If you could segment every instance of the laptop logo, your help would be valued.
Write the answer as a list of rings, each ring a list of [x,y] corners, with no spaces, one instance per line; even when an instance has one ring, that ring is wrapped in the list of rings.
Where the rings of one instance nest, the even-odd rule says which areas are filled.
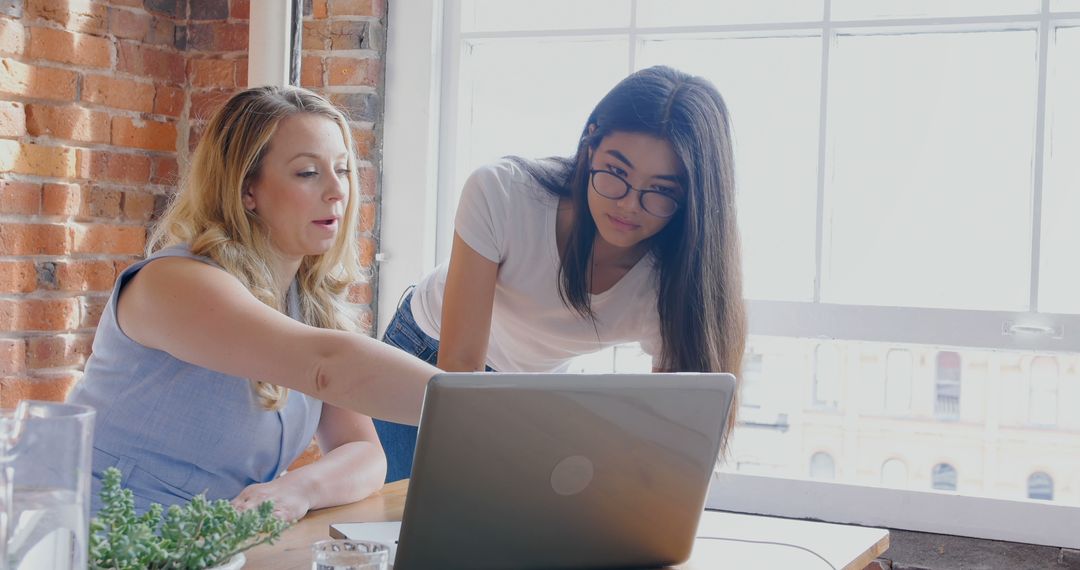
[[[591,483],[594,473],[593,463],[586,457],[576,455],[564,458],[555,465],[550,478],[552,488],[555,493],[562,496],[571,496],[580,493]]]

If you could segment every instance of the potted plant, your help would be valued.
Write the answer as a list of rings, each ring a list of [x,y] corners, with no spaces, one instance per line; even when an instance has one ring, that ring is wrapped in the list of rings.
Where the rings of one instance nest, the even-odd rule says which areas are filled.
[[[217,570],[236,570],[244,565],[244,551],[257,545],[276,540],[289,524],[272,516],[273,504],[265,501],[255,509],[239,512],[226,500],[209,501],[201,494],[184,506],[172,505],[167,511],[155,502],[144,515],[136,515],[132,491],[120,487],[120,470],[111,467],[104,473],[101,494],[102,507],[90,524],[89,557],[91,570],[200,570],[210,568]]]

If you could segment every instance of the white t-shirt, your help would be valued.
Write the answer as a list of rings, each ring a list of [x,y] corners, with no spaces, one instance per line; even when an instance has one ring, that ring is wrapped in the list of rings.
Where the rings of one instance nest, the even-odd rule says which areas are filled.
[[[499,264],[486,365],[500,372],[531,372],[564,371],[572,358],[618,344],[640,342],[644,351],[652,356],[656,366],[661,345],[657,309],[657,281],[652,254],[646,255],[611,288],[591,297],[591,306],[597,318],[595,324],[567,307],[558,292],[559,260],[556,238],[556,215],[558,199],[512,161],[504,160],[477,169],[464,184],[455,220],[455,232],[480,255]],[[411,301],[413,316],[420,328],[433,339],[439,337],[447,264],[442,265],[418,283]]]

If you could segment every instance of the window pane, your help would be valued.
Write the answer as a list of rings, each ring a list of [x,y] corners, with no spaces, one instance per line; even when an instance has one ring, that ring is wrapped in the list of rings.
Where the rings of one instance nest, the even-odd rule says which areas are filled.
[[[744,291],[748,298],[782,300],[812,300],[814,280],[819,122],[821,39],[812,37],[784,38],[671,40],[653,39],[642,43],[637,62],[642,67],[663,63],[708,78],[718,87],[730,111],[734,133],[740,226],[743,247]]]
[[[957,472],[955,468],[948,464],[943,463],[934,466],[931,478],[931,485],[933,489],[951,491],[957,490]]]
[[[823,452],[818,452],[812,456],[810,464],[810,478],[816,480],[831,481],[835,479],[835,462],[830,454]]]
[[[935,415],[946,418],[955,418],[960,416],[960,410],[962,369],[960,356],[954,352],[940,352],[937,357],[935,389]]]
[[[1051,10],[1056,11],[1080,11],[1080,0],[1051,0]]]
[[[1052,478],[1046,473],[1039,472],[1031,475],[1028,480],[1028,492],[1027,496],[1032,499],[1047,500],[1053,500],[1054,491]]]
[[[905,1],[889,0],[833,0],[831,6],[831,15],[833,20],[893,18],[984,16],[1037,13],[1040,9],[1040,0],[909,0]]]
[[[1001,32],[839,37],[833,52],[828,102],[828,159],[822,299],[828,302],[945,308],[1020,310],[1027,308],[1030,276],[1030,209],[1036,86],[1034,32]]]
[[[1046,147],[1046,167],[1043,190],[1040,256],[1039,309],[1043,311],[1065,313],[1080,313],[1080,267],[1076,255],[1080,242],[1080,225],[1076,221],[1080,206],[1080,130],[1080,28],[1058,29],[1053,45],[1048,78],[1048,143]]]
[[[755,383],[767,386],[767,397],[758,408],[741,407],[724,471],[734,471],[739,463],[753,463],[758,474],[803,479],[810,477],[808,461],[816,453],[828,451],[836,467],[835,480],[840,483],[926,490],[933,487],[933,466],[944,462],[965,476],[961,494],[1010,499],[1027,497],[1027,478],[1035,472],[1078,474],[1077,460],[1080,456],[1080,414],[1066,412],[1080,408],[1080,352],[1033,355],[1030,351],[975,349],[899,343],[842,341],[755,335],[748,340],[753,354],[765,364],[760,370],[750,364]],[[1038,371],[1057,363],[1057,424],[1033,426],[1029,414],[1030,375],[1050,377]],[[836,406],[806,406],[813,389],[817,362],[826,362],[819,346],[837,356],[832,388],[839,396]],[[887,375],[910,379],[909,406],[904,410],[881,409],[881,385]],[[962,381],[962,403],[958,416],[937,416],[938,378]],[[1054,500],[1080,506],[1080,495],[1070,478],[1068,486],[1059,481]],[[854,397],[872,383],[879,386],[876,409]]]
[[[573,154],[589,114],[602,97],[627,74],[628,43],[624,40],[554,39],[540,40],[485,40],[466,43],[462,54],[458,119],[457,166],[450,204],[455,204],[463,181],[476,167],[507,155],[518,155],[528,158]]]
[[[713,0],[638,0],[637,11],[637,25],[644,27],[712,25],[809,21],[820,21],[823,16],[823,0],[727,0],[720,2]]]
[[[461,28],[463,32],[474,32],[551,29],[584,29],[625,27],[630,24],[630,0],[590,0],[586,3],[575,0],[548,0],[541,2],[530,0],[461,0]]]

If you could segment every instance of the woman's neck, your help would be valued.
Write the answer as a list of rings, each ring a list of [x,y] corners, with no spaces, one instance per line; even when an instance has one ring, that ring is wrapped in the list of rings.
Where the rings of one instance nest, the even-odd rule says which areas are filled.
[[[286,294],[295,278],[299,270],[302,260],[300,257],[291,257],[278,254],[271,260],[270,267],[275,284],[282,295]]]

